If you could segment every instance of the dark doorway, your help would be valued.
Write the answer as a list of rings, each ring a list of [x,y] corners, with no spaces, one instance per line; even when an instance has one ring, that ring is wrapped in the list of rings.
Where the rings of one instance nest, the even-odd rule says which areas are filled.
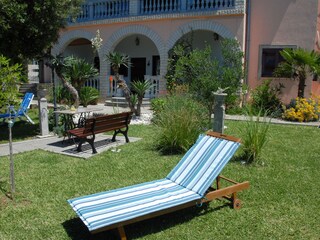
[[[144,76],[146,73],[146,58],[131,58],[131,82],[133,82],[139,80],[144,80]]]
[[[152,75],[155,76],[160,75],[160,56],[158,55],[154,55],[156,56],[152,56]]]

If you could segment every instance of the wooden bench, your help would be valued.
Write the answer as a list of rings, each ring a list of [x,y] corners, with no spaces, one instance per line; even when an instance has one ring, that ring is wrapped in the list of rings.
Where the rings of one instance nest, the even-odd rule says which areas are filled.
[[[82,144],[86,141],[91,145],[93,154],[97,153],[94,144],[96,134],[110,131],[114,131],[112,139],[113,143],[116,139],[116,135],[121,132],[125,137],[127,143],[129,142],[128,133],[129,126],[128,126],[131,120],[133,112],[125,112],[123,113],[113,114],[94,117],[86,119],[85,122],[84,127],[78,128],[73,129],[68,131],[67,133],[80,139],[77,149],[77,151],[81,151]]]

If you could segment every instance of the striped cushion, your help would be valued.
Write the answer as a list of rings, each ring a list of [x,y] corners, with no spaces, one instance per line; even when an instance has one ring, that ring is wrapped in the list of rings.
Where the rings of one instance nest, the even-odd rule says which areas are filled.
[[[90,231],[128,220],[154,212],[193,201],[201,198],[201,196],[167,179],[163,179],[154,181],[119,189],[99,193],[68,200],[69,203],[83,221]]]
[[[180,185],[197,193],[202,196],[204,196],[205,192],[211,185],[216,178],[220,173],[225,165],[231,158],[239,146],[240,144],[235,142],[213,137],[207,136],[200,136],[194,146],[189,150],[178,164],[169,174],[167,178]]]

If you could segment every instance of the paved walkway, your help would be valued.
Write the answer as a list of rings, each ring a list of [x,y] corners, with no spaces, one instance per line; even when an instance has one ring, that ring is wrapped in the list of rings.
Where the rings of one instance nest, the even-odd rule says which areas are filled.
[[[37,149],[41,149],[71,156],[83,158],[88,158],[94,156],[92,153],[91,148],[87,143],[83,145],[83,152],[80,153],[76,151],[76,144],[72,141],[63,141],[63,138],[59,138],[56,136],[50,136],[42,138],[37,138],[25,141],[13,143],[13,154]],[[117,138],[118,141],[114,143],[111,142],[111,136],[99,134],[96,139],[96,145],[98,153],[112,149],[116,151],[117,147],[125,143],[124,138],[120,134]],[[133,119],[131,124],[145,124],[150,122],[152,115],[152,111],[147,107],[142,109],[142,118]],[[310,122],[306,123],[290,122],[277,119],[271,119],[271,123],[282,124],[288,124],[293,125],[306,126],[319,127],[320,122]],[[95,108],[101,108],[101,113],[106,113],[111,114],[117,112],[121,112],[129,110],[128,108],[117,108],[105,106],[101,104],[97,106],[88,106]],[[0,156],[4,156],[9,155],[9,148],[8,144],[0,144]],[[225,118],[229,120],[236,120],[243,121],[248,119],[245,116],[235,115],[226,115]],[[130,140],[132,142],[137,141],[140,139],[131,137]]]
[[[92,154],[92,150],[91,146],[87,143],[82,145],[82,152],[76,152],[77,145],[72,139],[68,140],[68,139],[65,140],[56,136],[50,136],[43,138],[37,138],[19,142],[13,142],[13,154],[39,149],[75,157],[83,158],[88,159],[96,154]],[[125,143],[125,138],[121,136],[117,136],[116,142],[111,142],[112,136],[107,135],[100,134],[96,135],[95,146],[98,153],[97,154],[101,153],[110,149],[113,151],[119,151],[119,146],[124,145]],[[0,156],[6,156],[10,154],[9,149],[9,143],[5,144],[0,144]],[[140,138],[136,138],[130,137],[130,142],[134,142],[140,140]]]
[[[287,125],[307,126],[314,127],[318,127],[320,126],[320,122],[319,121],[311,122],[297,122],[285,121],[280,119],[270,118],[266,118],[266,121],[271,121],[271,123]],[[225,119],[232,120],[244,121],[248,119],[248,117],[241,115],[227,115],[226,114]],[[263,118],[260,118],[260,121],[263,121]]]
[[[88,143],[83,144],[82,148],[83,152],[76,152],[76,144],[74,141],[70,140],[63,141],[63,139],[53,135],[42,137],[37,137],[33,139],[28,140],[19,142],[13,142],[13,154],[40,149],[57,153],[86,159],[95,155],[96,154],[92,154],[92,149]],[[119,134],[116,142],[111,142],[112,136],[103,135],[103,134],[96,135],[95,146],[98,153],[106,151],[110,149],[113,151],[119,150],[118,146],[125,144],[125,139]],[[88,106],[88,108],[101,108],[101,111],[96,113],[106,113],[111,114],[117,112],[129,111],[129,108],[113,107],[104,106],[103,104],[92,106]],[[134,118],[130,124],[144,124],[150,121],[151,110],[148,108],[142,108],[142,118]],[[0,144],[0,156],[6,156],[10,154],[9,149],[9,144],[7,143],[5,144]],[[141,139],[130,137],[130,142],[135,142]]]

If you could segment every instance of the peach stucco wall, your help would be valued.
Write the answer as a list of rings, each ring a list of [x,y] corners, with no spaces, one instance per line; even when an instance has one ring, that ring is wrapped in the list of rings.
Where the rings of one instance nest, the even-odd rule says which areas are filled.
[[[107,39],[115,32],[124,27],[134,25],[142,25],[155,31],[161,37],[164,42],[168,41],[171,36],[177,31],[180,31],[180,27],[187,24],[191,22],[200,21],[211,21],[215,23],[220,24],[226,27],[229,31],[233,33],[236,38],[243,44],[243,33],[244,29],[243,24],[244,20],[242,15],[240,16],[235,16],[215,17],[215,16],[203,18],[202,17],[198,17],[175,19],[163,19],[150,21],[133,21],[122,23],[99,24],[83,25],[70,26],[66,29],[61,31],[61,36],[66,32],[77,30],[84,30],[95,34],[96,30],[100,29],[101,34],[102,38]],[[190,32],[193,29],[189,29]]]
[[[240,13],[239,14],[199,16],[199,15],[189,17],[185,16],[173,18],[164,17],[159,19],[138,20],[118,21],[120,22],[107,20],[99,22],[83,23],[72,25],[61,31],[60,39],[53,49],[53,54],[57,54],[64,51],[67,46],[74,40],[78,38],[85,38],[89,40],[95,36],[97,29],[100,29],[100,34],[103,40],[103,45],[98,52],[100,59],[104,59],[105,54],[115,49],[123,39],[127,39],[137,35],[143,35],[148,38],[154,43],[161,61],[160,68],[160,91],[166,89],[164,77],[166,73],[168,60],[168,51],[175,45],[179,38],[193,30],[204,30],[218,33],[221,37],[234,38],[238,39],[242,48],[244,48],[244,14]],[[110,68],[105,61],[101,61],[100,76],[100,90],[102,94],[106,94],[108,87],[105,82],[105,76],[108,76]]]
[[[295,45],[299,47],[311,50],[315,48],[315,39],[317,26],[318,0],[262,0],[251,0],[251,13],[249,48],[250,50],[248,68],[248,83],[251,89],[261,84],[262,79],[259,75],[259,45]],[[286,103],[292,98],[297,97],[297,83],[293,81],[284,79],[286,80],[275,80],[281,82],[285,85],[285,89],[283,89],[283,99]],[[309,79],[306,85],[305,95],[308,96],[311,92],[311,79]]]

